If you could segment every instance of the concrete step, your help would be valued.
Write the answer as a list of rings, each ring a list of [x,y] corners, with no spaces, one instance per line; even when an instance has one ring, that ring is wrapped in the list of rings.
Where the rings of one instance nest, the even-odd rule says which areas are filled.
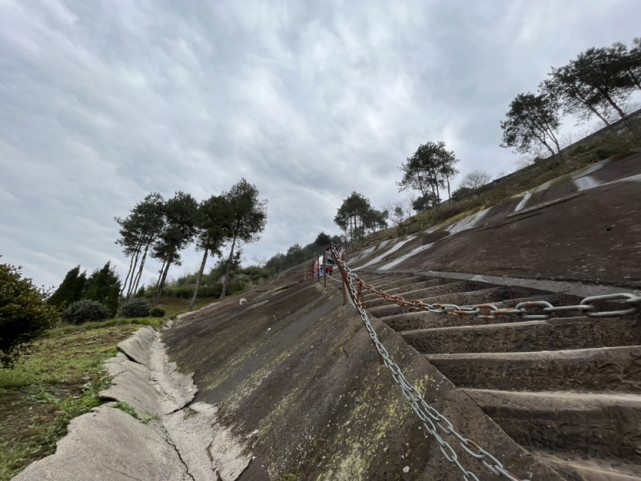
[[[641,321],[637,318],[605,318],[569,317],[552,319],[545,321],[529,321],[473,326],[450,327],[404,331],[400,333],[407,342],[420,352],[425,354],[477,352],[523,352],[541,350],[556,350],[624,346],[633,346],[638,344],[641,337]]]
[[[641,395],[617,393],[597,394],[555,391],[537,392],[514,392],[495,390],[463,389],[511,438],[527,449],[531,448],[552,452],[559,456],[564,454],[602,460],[617,460],[624,463],[641,464]]]
[[[414,283],[419,282],[424,279],[413,274],[405,274],[391,278],[387,277],[383,277],[379,279],[367,279],[367,283],[380,290],[385,290],[392,289],[397,287],[401,287],[405,285]]]
[[[605,391],[635,393],[641,393],[641,345],[634,346],[563,350],[557,351],[477,353],[439,354],[426,354],[426,358],[457,386],[484,389],[513,390],[567,390],[601,392]]]
[[[508,323],[518,321],[517,317],[509,315],[498,315],[491,319],[474,316],[434,313],[427,311],[413,311],[387,316],[383,319],[386,324],[397,332],[419,329],[473,325]],[[495,305],[498,308],[505,308],[514,307],[521,302],[536,301],[547,301],[554,305],[567,305],[576,303],[577,301],[570,303],[560,303],[555,295],[537,295],[530,297],[522,297],[510,299],[498,300],[492,300],[487,303]],[[572,317],[572,312],[570,311],[558,313],[559,317]]]
[[[569,481],[637,481],[641,480],[641,465],[624,463],[614,460],[609,461],[589,459],[567,456],[559,456],[538,450],[531,450],[532,454],[542,460]]]
[[[448,284],[459,281],[451,279],[437,278],[433,278],[411,283],[412,284],[405,284],[401,286],[384,290],[391,295],[400,295],[404,293],[426,288]],[[366,303],[371,300],[380,299],[379,295],[367,292],[364,296]]]
[[[407,300],[426,299],[435,299],[441,296],[450,294],[450,299],[458,299],[462,296],[470,295],[472,292],[481,290],[481,292],[490,290],[486,284],[469,281],[457,281],[439,285],[423,287],[413,290],[408,290],[398,291],[393,295],[398,295]],[[382,306],[389,306],[394,307],[395,305],[383,298],[377,296],[373,299],[366,302],[366,308],[372,310],[377,307]],[[376,316],[375,310],[371,313]]]
[[[422,296],[417,298],[426,304],[455,304],[459,306],[463,306],[486,303],[492,299],[503,299],[510,296],[511,293],[514,297],[524,295],[524,291],[518,291],[522,288],[516,288],[504,286],[492,287],[487,288],[487,284],[478,283],[475,285],[464,285],[467,289],[463,291],[450,284],[432,288]],[[402,307],[396,304],[387,302],[377,307],[368,307],[368,311],[375,317],[383,319],[391,315],[396,315],[404,312],[408,312],[409,307]],[[418,297],[403,296],[407,300],[414,300]],[[459,282],[466,283],[471,281],[461,281]]]

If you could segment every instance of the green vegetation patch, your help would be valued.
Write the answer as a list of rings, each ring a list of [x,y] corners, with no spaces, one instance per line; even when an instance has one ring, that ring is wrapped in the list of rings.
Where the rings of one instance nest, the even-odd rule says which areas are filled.
[[[163,319],[146,318],[142,319],[114,319],[103,322],[61,327],[48,331],[45,337],[36,342],[30,354],[22,357],[13,369],[0,368],[0,481],[8,481],[32,462],[55,452],[55,445],[66,433],[70,420],[89,411],[103,402],[97,394],[109,386],[110,380],[103,369],[103,362],[116,354],[118,343],[129,337],[143,325],[162,326]]]

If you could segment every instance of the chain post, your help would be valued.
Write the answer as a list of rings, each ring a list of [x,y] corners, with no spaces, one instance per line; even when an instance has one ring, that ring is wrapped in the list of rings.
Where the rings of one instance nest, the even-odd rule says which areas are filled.
[[[323,251],[323,287],[327,289],[327,251]]]
[[[339,268],[341,272],[342,285],[343,301],[343,305],[347,305],[347,296],[346,279],[344,275],[343,276],[343,271]],[[341,259],[344,263],[345,261],[345,256],[344,252],[341,252]]]

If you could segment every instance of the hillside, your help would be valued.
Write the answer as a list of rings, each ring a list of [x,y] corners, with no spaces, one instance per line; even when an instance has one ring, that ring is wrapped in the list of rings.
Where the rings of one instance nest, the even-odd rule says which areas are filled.
[[[611,156],[595,164],[548,179],[506,201],[476,208],[420,231],[418,218],[401,238],[384,232],[366,248],[347,253],[347,264],[373,291],[363,290],[364,315],[343,301],[339,277],[321,283],[306,276],[306,264],[287,271],[275,280],[238,298],[231,298],[181,318],[160,336],[170,358],[194,383],[176,382],[190,396],[168,407],[165,395],[154,401],[157,381],[165,378],[156,361],[166,356],[154,342],[123,345],[121,362],[136,374],[132,389],[114,389],[104,396],[134,407],[140,420],[110,414],[109,405],[75,420],[59,454],[34,464],[16,479],[87,479],[86,457],[77,457],[80,447],[99,439],[120,439],[123,444],[95,450],[89,469],[119,481],[150,472],[145,460],[163,457],[167,469],[153,468],[154,479],[251,480],[448,480],[471,479],[516,479],[490,469],[469,453],[483,453],[487,465],[513,472],[520,480],[640,480],[641,368],[639,297],[641,293],[641,206],[641,151]],[[429,433],[431,422],[416,415],[387,359],[383,364],[369,336],[374,332],[388,356],[425,402],[448,420],[460,437],[449,434],[448,422],[437,416],[436,437]],[[421,300],[421,311],[377,297],[376,288],[389,295]],[[485,305],[479,315],[441,314],[434,312],[453,306]],[[190,425],[198,435],[190,445],[177,427]],[[91,416],[99,420],[118,418],[118,424],[103,423],[96,438]],[[126,368],[117,367],[116,386],[130,382]],[[620,292],[630,295],[583,302],[585,297]],[[124,471],[122,446],[135,446],[136,456],[127,456]]]

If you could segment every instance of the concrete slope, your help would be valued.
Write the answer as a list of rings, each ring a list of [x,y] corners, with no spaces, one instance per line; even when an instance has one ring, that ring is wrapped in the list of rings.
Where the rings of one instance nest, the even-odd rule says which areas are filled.
[[[255,457],[238,480],[433,480],[463,480],[462,470],[445,458],[438,443],[430,436],[404,396],[389,369],[381,363],[360,317],[350,305],[344,306],[342,296],[333,284],[325,288],[313,281],[303,281],[302,268],[260,293],[253,293],[243,305],[231,300],[181,320],[180,324],[164,332],[163,337],[170,355],[184,372],[193,372],[193,379],[199,390],[194,401],[216,404],[223,423],[246,442],[246,450]],[[391,356],[410,380],[424,395],[427,402],[446,416],[463,436],[472,439],[496,457],[522,479],[557,480],[564,479],[516,444],[461,390],[457,389],[419,353],[408,345],[396,332],[374,319],[374,327]],[[477,460],[468,455],[454,437],[437,431],[451,444],[464,466],[483,480],[500,479]]]
[[[641,203],[641,151],[604,160],[572,175],[546,183],[507,202],[473,213],[463,219],[403,238],[389,240],[362,252],[352,253],[347,257],[352,265],[364,268],[395,271],[408,270],[424,273],[430,271],[584,282],[592,284],[623,286],[629,289],[641,290]]]
[[[239,480],[320,479],[463,479],[462,471],[446,458],[407,403],[389,370],[381,364],[360,318],[333,288],[302,281],[302,272],[293,273],[248,297],[246,305],[227,301],[188,318],[163,335],[170,354],[184,372],[192,372],[199,391],[196,400],[219,405],[224,424],[246,441],[246,449],[256,456]],[[534,299],[564,304],[580,301],[566,294],[581,296],[617,291],[641,292],[641,161],[640,151],[603,161],[565,178],[552,181],[511,200],[441,226],[400,239],[390,239],[362,251],[348,254],[349,263],[368,280],[376,278],[389,292],[433,302],[464,304],[496,301],[506,308]],[[637,319],[608,319],[608,333],[594,337],[600,323],[582,319],[535,321],[489,326],[437,319],[429,313],[412,313],[369,296],[366,302],[375,327],[395,361],[434,406],[445,414],[461,432],[494,454],[522,479],[595,479],[607,472],[612,479],[629,478],[636,468],[636,457],[617,459],[615,454],[586,459],[558,461],[564,452],[556,450],[557,437],[526,437],[527,423],[518,424],[513,416],[528,416],[514,409],[499,419],[529,453],[519,446],[488,416],[500,411],[491,402],[515,405],[514,396],[495,391],[514,389],[507,366],[523,363],[513,382],[522,389],[562,389],[582,383],[571,372],[601,375],[595,350],[606,348],[623,370],[636,373]],[[499,479],[458,446],[463,464],[481,479]],[[428,361],[432,359],[466,389],[458,389]],[[537,349],[558,350],[559,355],[533,355]],[[573,442],[569,454],[574,457],[584,441]],[[607,378],[616,391],[627,392],[614,378]],[[606,465],[612,461],[631,465],[610,470]],[[634,450],[635,441],[621,441],[622,449]],[[487,376],[474,374],[476,363],[484,366]],[[637,384],[636,374],[625,378],[625,384]],[[562,477],[546,466],[559,466]]]

